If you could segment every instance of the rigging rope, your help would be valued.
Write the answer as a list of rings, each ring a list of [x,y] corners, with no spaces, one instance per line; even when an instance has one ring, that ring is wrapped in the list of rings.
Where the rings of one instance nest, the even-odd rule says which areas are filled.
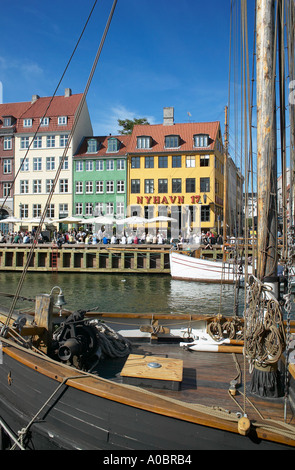
[[[47,209],[50,203],[66,156],[81,114],[85,103],[87,94],[103,47],[110,25],[117,2],[117,0],[114,0],[104,31],[102,38],[95,57],[94,62],[89,75],[86,86],[77,110],[72,128],[68,138],[68,141],[61,158],[59,166],[49,195],[44,209],[41,218],[40,222],[35,234],[35,238],[31,246],[30,252],[27,257],[27,261],[18,284],[14,299],[13,299],[7,319],[6,324],[6,330],[14,309],[21,290],[36,244],[34,243],[38,238],[46,215]],[[4,333],[3,328],[0,335]]]

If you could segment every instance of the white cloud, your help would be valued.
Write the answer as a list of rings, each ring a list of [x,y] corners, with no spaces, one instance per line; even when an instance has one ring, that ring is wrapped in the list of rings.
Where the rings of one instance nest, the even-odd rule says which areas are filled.
[[[132,120],[135,118],[146,118],[150,124],[154,124],[155,120],[153,116],[147,116],[143,113],[133,110],[128,109],[123,105],[119,104],[110,108],[110,110],[103,111],[99,110],[100,111],[91,110],[91,106],[89,106],[90,110],[90,113],[93,125],[93,131],[95,135],[107,135],[111,134],[116,135],[119,133],[119,128],[118,119],[128,119]]]

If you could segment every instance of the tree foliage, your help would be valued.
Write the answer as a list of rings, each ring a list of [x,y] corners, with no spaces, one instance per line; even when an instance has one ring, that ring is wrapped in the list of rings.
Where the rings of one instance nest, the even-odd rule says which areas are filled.
[[[133,120],[127,119],[124,120],[118,119],[118,123],[121,128],[122,126],[122,129],[117,131],[121,134],[131,134],[133,129],[134,125],[149,125],[149,123],[146,118],[134,118]]]

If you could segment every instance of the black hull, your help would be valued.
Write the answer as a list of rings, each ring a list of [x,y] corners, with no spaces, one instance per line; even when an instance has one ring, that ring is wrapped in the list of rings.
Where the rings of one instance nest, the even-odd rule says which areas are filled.
[[[3,353],[3,363],[0,367],[0,393],[1,417],[16,434],[28,424],[52,394],[52,398],[31,426],[22,443],[26,449],[35,450],[79,449],[88,450],[217,450],[251,450],[255,449],[270,450],[292,448],[278,443],[261,440],[254,436],[245,437],[236,433],[210,427],[148,411],[95,395],[65,384],[58,389],[60,384],[57,380],[35,370],[7,354]]]

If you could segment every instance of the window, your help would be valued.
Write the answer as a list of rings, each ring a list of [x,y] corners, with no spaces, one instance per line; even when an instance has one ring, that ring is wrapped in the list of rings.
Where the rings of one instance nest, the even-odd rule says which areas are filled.
[[[201,222],[209,222],[210,220],[210,206],[206,206],[202,205],[201,208]]]
[[[34,194],[39,193],[37,194],[41,193],[41,180],[39,179],[37,180],[33,180],[33,192]]]
[[[33,171],[42,171],[42,158],[40,157],[34,157],[33,160]]]
[[[109,138],[108,141],[108,146],[107,151],[110,152],[117,152],[119,149],[119,143],[118,139],[114,138]]]
[[[46,193],[50,193],[53,187],[53,184],[54,180],[52,179],[46,179]]]
[[[96,163],[96,171],[103,171],[104,169],[104,164],[103,160],[97,160]]]
[[[46,170],[54,170],[55,168],[55,157],[46,157]]]
[[[172,168],[181,168],[181,155],[174,155],[176,156],[172,156]]]
[[[6,150],[11,150],[12,148],[12,138],[10,137],[4,137],[4,144],[3,149]]]
[[[96,181],[96,193],[103,193],[104,191],[104,182],[102,181]]]
[[[194,192],[195,192],[196,188],[195,190],[195,178],[187,178],[186,181],[186,191],[187,193]]]
[[[110,203],[106,203],[106,215],[113,215],[114,213],[114,204],[109,202]]]
[[[58,125],[67,125],[67,116],[59,116],[58,119]]]
[[[20,148],[21,149],[28,149],[29,147],[29,137],[21,137]]]
[[[3,166],[3,173],[6,174],[12,173],[12,160],[10,159],[4,159]]]
[[[40,217],[41,215],[41,204],[33,204],[33,217]]]
[[[28,218],[28,204],[20,204],[20,218]]]
[[[75,193],[78,194],[83,194],[83,182],[81,181],[77,181],[75,184]]]
[[[106,163],[106,170],[109,171],[114,170],[114,160],[107,160]]]
[[[154,179],[145,179],[145,193],[154,193]]]
[[[182,191],[182,180],[180,179],[172,179],[172,193],[181,193]]]
[[[48,149],[49,148],[54,148],[55,146],[55,136],[53,135],[48,135],[46,139]]]
[[[93,181],[86,181],[85,189],[86,194],[92,194],[93,192]]]
[[[186,156],[186,168],[195,168],[195,156]]]
[[[75,167],[77,172],[82,171],[83,171],[83,161],[76,161],[75,163]]]
[[[179,136],[177,135],[168,135],[170,136],[165,136],[165,147],[168,148],[178,148],[179,146]]]
[[[28,194],[29,192],[29,181],[27,180],[21,180],[20,183],[20,193],[23,194]]]
[[[132,179],[131,182],[131,193],[136,194],[136,193],[140,193],[140,180],[138,179]]]
[[[43,120],[41,117],[40,122],[40,126],[44,127],[49,125],[49,119],[48,117],[44,117]]]
[[[21,160],[21,171],[29,171],[29,162],[28,158],[24,159],[23,157]]]
[[[166,179],[159,179],[158,182],[158,192],[161,193],[167,193],[168,191],[168,180]]]
[[[210,163],[210,156],[208,155],[202,155],[204,156],[200,156],[200,166],[203,167],[209,167]]]
[[[97,143],[96,139],[90,139],[88,140],[87,141],[87,153],[96,153],[97,151]]]
[[[210,192],[210,178],[208,177],[203,177],[205,178],[200,178],[200,192]]]
[[[23,122],[23,126],[26,127],[32,127],[32,119],[24,119]]]
[[[59,205],[59,218],[63,217],[67,217],[69,215],[68,210],[68,204],[66,203],[62,203],[60,204]]]
[[[125,168],[125,160],[123,159],[118,159],[117,162],[117,170],[124,170]]]
[[[141,136],[137,137],[137,148],[140,149],[146,149],[150,148],[151,138],[148,136]]]
[[[93,160],[86,160],[86,171],[93,171]]]
[[[92,215],[93,213],[93,204],[89,202],[88,202],[86,203],[85,204],[85,215]]]
[[[103,203],[99,202],[98,202],[96,203],[95,204],[95,213],[96,217],[98,215],[102,215],[103,213]]]
[[[125,193],[125,182],[124,180],[121,180],[117,181],[117,193]]]
[[[131,167],[132,169],[136,169],[140,168],[140,157],[132,157],[131,160]]]
[[[197,147],[208,147],[209,141],[209,136],[206,134],[199,134],[194,136],[194,146]]]
[[[75,203],[75,214],[78,215],[83,215],[83,203]]]
[[[60,147],[66,147],[68,143],[68,134],[63,134],[65,135],[60,135],[59,140],[60,138]]]
[[[55,217],[55,205],[53,204],[49,204],[46,212],[46,217],[53,218]]]
[[[4,120],[4,126],[7,127],[11,126],[12,124],[12,118],[10,117],[5,117]]]
[[[117,217],[124,217],[124,203],[122,202],[117,202],[116,205],[116,211]]]
[[[36,136],[34,139],[33,144],[33,148],[42,148],[42,137],[40,136]]]
[[[154,157],[152,156],[149,156],[145,157],[145,168],[154,168]]]
[[[10,195],[11,196],[10,192],[11,184],[12,183],[8,183],[7,182],[3,183],[3,197],[6,197]]]
[[[168,157],[166,156],[159,156],[158,159],[158,168],[168,168]]]
[[[60,179],[59,182],[59,192],[62,193],[68,193],[68,179]]]
[[[68,170],[69,168],[69,163],[68,158],[70,157],[67,156],[63,157],[59,157],[60,162],[63,158],[62,170]]]
[[[106,193],[114,193],[114,181],[106,181]]]

